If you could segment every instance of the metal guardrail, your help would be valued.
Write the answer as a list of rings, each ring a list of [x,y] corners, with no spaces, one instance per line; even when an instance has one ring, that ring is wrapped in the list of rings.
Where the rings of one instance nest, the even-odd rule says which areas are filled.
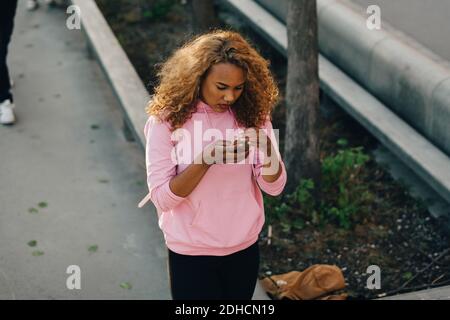
[[[380,101],[366,89],[354,80],[324,56],[319,54],[319,76],[321,89],[332,98],[353,117],[359,122],[392,152],[425,181],[443,198],[450,203],[450,158]],[[250,25],[286,56],[287,50],[287,37],[286,26],[272,15],[255,1],[223,0],[227,5],[247,20]],[[333,0],[318,0],[318,7],[319,15],[332,10],[327,6],[338,7],[340,4]],[[354,48],[348,47],[346,53]],[[335,20],[334,23],[340,23],[340,20]],[[336,38],[333,43],[339,42]]]
[[[437,56],[413,39],[400,32],[383,21],[381,30],[369,30],[366,25],[367,14],[366,9],[348,0],[317,0],[319,44],[320,52],[333,63],[353,78],[361,85],[384,103],[388,107],[446,153],[450,156],[450,63]],[[277,17],[280,22],[285,26],[288,7],[288,0],[255,0],[259,4]]]

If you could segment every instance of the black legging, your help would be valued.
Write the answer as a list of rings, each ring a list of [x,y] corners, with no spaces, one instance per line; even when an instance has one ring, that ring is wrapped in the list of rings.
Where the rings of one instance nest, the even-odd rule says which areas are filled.
[[[0,3],[0,103],[6,99],[14,100],[10,91],[10,79],[7,64],[7,59],[8,45],[10,41],[12,32],[13,32],[14,20],[17,4],[17,0],[1,0]]]
[[[259,267],[259,250],[258,241],[256,243],[245,249],[229,255],[223,256],[198,256],[182,255],[174,252],[169,249],[168,261],[169,265],[169,276],[172,298],[175,300],[215,300],[219,299],[226,300],[251,300],[253,295],[258,275]]]

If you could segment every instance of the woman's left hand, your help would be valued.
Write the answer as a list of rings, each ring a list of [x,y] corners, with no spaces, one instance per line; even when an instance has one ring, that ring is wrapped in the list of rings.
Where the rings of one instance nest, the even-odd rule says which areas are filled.
[[[249,145],[257,147],[264,155],[262,162],[263,169],[262,174],[263,179],[268,182],[272,182],[276,180],[281,174],[281,167],[270,138],[267,136],[266,132],[262,129],[252,127],[247,129],[244,131],[246,139],[249,139]]]
[[[257,148],[261,151],[263,152],[266,157],[270,157],[272,152],[272,144],[270,139],[267,135],[264,130],[259,128],[253,127],[249,128],[248,128],[244,130],[245,136],[248,136],[249,141],[249,145]]]

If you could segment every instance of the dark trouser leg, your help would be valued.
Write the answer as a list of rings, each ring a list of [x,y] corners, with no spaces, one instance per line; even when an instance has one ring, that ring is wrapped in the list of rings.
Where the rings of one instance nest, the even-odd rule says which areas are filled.
[[[218,262],[220,257],[210,256],[191,256],[178,254],[169,250],[168,263],[169,261],[169,276],[171,293],[173,300],[216,300],[221,298],[221,291],[218,272]]]
[[[10,91],[10,81],[8,69],[7,65],[7,61],[8,45],[10,41],[13,29],[14,22],[14,18],[17,6],[17,0],[1,0],[0,3],[0,103],[6,99],[14,100]]]
[[[223,292],[222,299],[239,300],[251,300],[256,284],[258,276],[260,256],[258,242],[246,249],[225,257],[226,258],[220,266]]]

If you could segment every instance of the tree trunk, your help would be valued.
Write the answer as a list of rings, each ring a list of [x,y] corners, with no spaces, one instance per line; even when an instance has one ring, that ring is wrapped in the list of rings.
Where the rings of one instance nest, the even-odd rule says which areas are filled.
[[[312,179],[316,187],[315,196],[320,196],[318,192],[320,185],[321,169],[318,131],[319,99],[318,56],[318,45],[316,0],[289,0],[287,23],[288,45],[288,67],[286,95],[286,127],[284,157],[289,177],[286,187],[286,192],[293,192],[299,184],[301,179]]]
[[[214,1],[210,0],[190,0],[193,16],[193,27],[195,34],[205,32],[211,29],[219,26],[219,23],[216,14],[214,6]]]

